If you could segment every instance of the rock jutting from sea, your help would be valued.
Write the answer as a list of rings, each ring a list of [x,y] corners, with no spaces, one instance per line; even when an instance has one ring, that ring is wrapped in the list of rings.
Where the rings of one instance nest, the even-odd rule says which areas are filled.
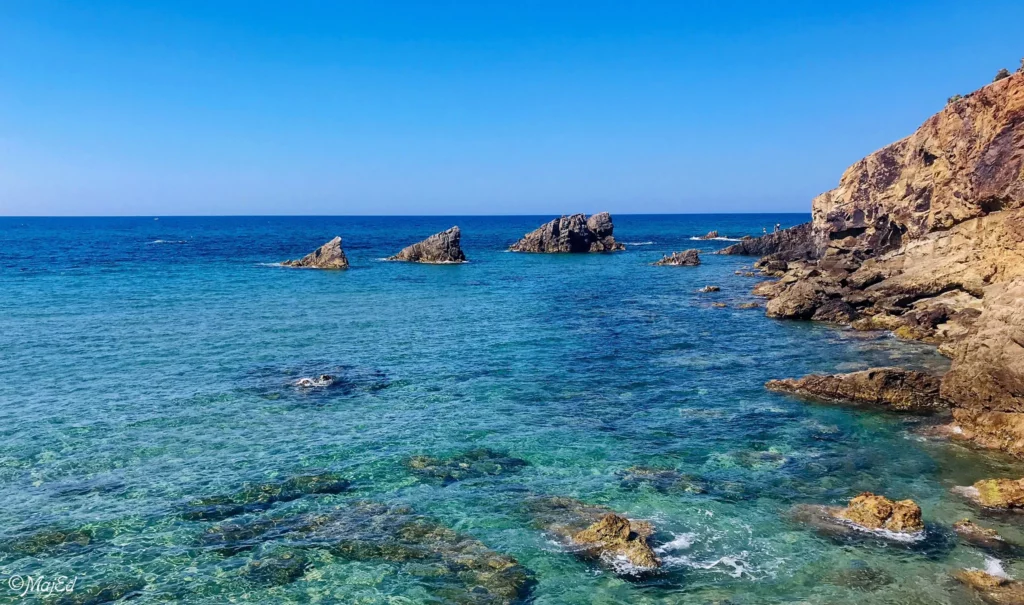
[[[902,338],[935,344],[953,363],[941,381],[940,395],[951,404],[956,433],[983,447],[996,448],[1024,459],[1024,73],[1016,73],[950,103],[911,135],[866,157],[846,170],[837,188],[813,199],[812,222],[731,246],[720,253],[762,255],[761,266],[776,263],[780,280],[758,285],[755,293],[769,298],[769,317],[822,320],[866,330],[887,329]]]
[[[765,384],[767,389],[822,400],[856,403],[899,412],[930,413],[948,407],[939,395],[940,381],[938,377],[921,372],[889,367],[835,375],[811,375],[798,379],[771,380]]]
[[[697,266],[701,264],[699,256],[699,251],[695,249],[689,249],[682,252],[674,252],[653,263],[655,266]]]
[[[458,226],[454,226],[448,230],[434,234],[422,241],[406,247],[397,254],[386,259],[390,261],[403,261],[434,264],[449,264],[466,262],[466,257],[460,246],[461,232]]]
[[[602,212],[588,218],[583,214],[576,214],[555,219],[528,233],[521,239],[510,247],[509,251],[541,253],[574,253],[619,251],[625,249],[625,245],[615,241],[613,234],[614,228],[610,214]]]
[[[288,260],[283,262],[282,265],[290,267],[328,269],[346,269],[350,266],[342,248],[342,238],[337,236],[311,253],[297,260]]]

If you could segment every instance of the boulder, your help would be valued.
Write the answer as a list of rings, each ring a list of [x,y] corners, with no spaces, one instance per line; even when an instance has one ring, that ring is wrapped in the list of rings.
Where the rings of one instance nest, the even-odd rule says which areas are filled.
[[[566,253],[603,252],[624,250],[625,246],[614,239],[613,233],[614,227],[609,213],[603,212],[593,215],[588,219],[582,214],[576,214],[555,219],[531,232],[510,247],[510,251],[542,253]]]
[[[925,528],[921,518],[921,511],[918,505],[911,500],[893,501],[886,498],[869,492],[865,492],[851,499],[847,507],[839,507],[804,505],[797,506],[794,510],[794,516],[796,520],[810,525],[826,535],[837,537],[857,537],[857,532],[867,532],[882,538],[902,540],[915,539],[922,536]]]
[[[931,413],[949,406],[941,397],[939,392],[940,378],[921,372],[891,367],[834,375],[811,375],[798,379],[771,380],[764,385],[770,390],[789,393],[821,400],[863,404],[898,412]]]
[[[649,522],[631,520],[605,507],[588,505],[572,498],[553,497],[549,498],[534,498],[527,503],[527,507],[534,519],[535,524],[548,532],[581,557],[598,560],[618,573],[629,575],[634,575],[659,568],[662,563],[648,543],[648,539],[655,531]]]
[[[1014,510],[1024,508],[1024,479],[1011,479],[1002,478],[998,479],[987,479],[981,480],[966,488],[957,488],[958,492],[982,507],[1001,510]]]
[[[816,283],[809,281],[798,281],[770,300],[766,308],[766,314],[771,318],[810,319],[821,306],[828,300],[824,292]]]
[[[970,570],[960,570],[953,574],[956,580],[978,592],[978,596],[986,603],[993,605],[1024,605],[1024,582],[1013,580],[1003,575],[995,575],[979,570],[974,569]]]
[[[701,264],[699,256],[699,251],[695,249],[689,249],[682,252],[674,252],[670,255],[665,256],[653,264],[657,266],[663,266],[667,265],[674,266],[697,266]]]
[[[967,544],[986,550],[1001,553],[1016,550],[1013,546],[1001,537],[995,530],[978,525],[969,519],[963,519],[953,524],[953,529],[960,539]]]
[[[331,269],[347,269],[349,264],[342,248],[342,238],[336,237],[314,251],[298,260],[287,260],[282,263],[284,266],[304,268]]]
[[[454,226],[447,230],[433,235],[422,241],[405,248],[395,255],[386,259],[392,261],[402,261],[437,264],[446,264],[466,262],[466,258],[460,246],[461,233],[459,227]]]

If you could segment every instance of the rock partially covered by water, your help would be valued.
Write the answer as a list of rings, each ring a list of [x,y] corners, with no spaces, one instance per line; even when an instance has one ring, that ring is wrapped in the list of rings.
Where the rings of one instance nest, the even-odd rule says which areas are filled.
[[[417,475],[442,482],[446,484],[466,479],[500,475],[516,471],[527,465],[527,461],[485,448],[480,448],[447,458],[439,458],[421,455],[411,457],[406,463],[408,468]]]
[[[957,491],[981,506],[987,508],[1007,510],[1024,508],[1024,479],[1017,480],[1002,478],[998,479],[987,479],[981,480],[966,488],[959,488]]]
[[[94,541],[94,531],[88,528],[73,529],[47,528],[15,538],[2,546],[3,550],[22,555],[36,556],[51,553],[66,552],[83,548],[88,546]]]
[[[536,525],[552,534],[581,557],[599,560],[617,573],[632,575],[657,569],[662,563],[648,543],[648,539],[654,532],[653,526],[645,521],[630,520],[603,506],[591,506],[570,497],[531,498],[527,505]]]
[[[262,584],[277,585],[283,585],[288,584],[302,577],[306,572],[308,564],[307,558],[303,550],[287,547],[278,547],[270,550],[251,560],[241,571],[241,575]]]
[[[953,524],[953,530],[959,536],[962,541],[973,546],[987,550],[998,552],[1002,552],[1015,550],[1014,546],[1009,543],[1000,536],[995,530],[983,527],[973,522],[969,519],[963,519]]]
[[[219,520],[243,514],[266,510],[276,503],[292,501],[306,495],[321,494],[337,494],[345,491],[350,483],[335,473],[322,473],[293,477],[280,483],[248,484],[234,494],[201,498],[190,501],[184,506],[181,517],[187,520]]]
[[[666,256],[654,263],[657,266],[697,266],[701,264],[699,256],[699,251],[695,249],[689,249],[682,252],[675,252]]]
[[[329,374],[323,374],[316,377],[304,377],[297,380],[294,383],[296,387],[307,389],[312,388],[327,388],[333,385],[336,381],[336,377]]]
[[[288,260],[281,264],[291,267],[329,269],[347,269],[349,264],[342,248],[342,239],[337,236],[311,253],[298,260]]]
[[[703,240],[712,240],[719,237],[719,232],[716,230],[712,230],[705,235],[697,238]]]
[[[809,525],[827,535],[838,537],[853,537],[859,532],[867,532],[882,538],[900,540],[915,539],[923,535],[924,525],[921,519],[921,509],[911,500],[894,501],[868,492],[853,497],[846,508],[825,506],[801,505],[795,508],[793,516],[796,520]]]
[[[764,385],[770,390],[784,392],[824,400],[866,404],[899,412],[930,413],[949,406],[939,395],[940,378],[926,373],[889,367],[873,369],[845,374],[829,375],[811,375],[798,379],[771,380]]]
[[[576,214],[555,219],[526,235],[510,247],[510,251],[523,252],[548,253],[570,252],[574,253],[593,252],[603,252],[624,250],[625,246],[614,239],[612,218],[607,212],[592,215],[588,220],[583,214]]]
[[[722,289],[718,286],[712,285],[707,285],[697,290],[701,293],[711,293],[718,292]]]
[[[925,528],[921,518],[921,508],[911,500],[892,501],[885,497],[866,492],[851,499],[847,507],[836,512],[835,516],[849,521],[859,526],[873,530],[883,529],[894,532],[900,533],[919,532]]]
[[[447,230],[433,235],[422,241],[405,248],[395,255],[386,260],[441,264],[459,263],[465,262],[466,258],[460,246],[461,232],[457,225]]]
[[[979,570],[961,570],[953,574],[954,578],[963,584],[975,590],[984,602],[994,605],[1024,605],[1024,582],[1009,579],[1005,576],[998,576]]]
[[[632,466],[619,473],[622,486],[627,489],[634,489],[643,486],[649,486],[660,492],[680,492],[698,494],[708,492],[707,483],[695,476],[683,474],[673,469],[665,468],[638,466]]]
[[[42,602],[58,605],[100,605],[124,601],[126,602],[140,595],[147,585],[144,580],[136,578],[122,578],[108,580],[101,583],[93,583],[87,586],[79,580],[75,582],[74,590],[52,600],[47,599]]]

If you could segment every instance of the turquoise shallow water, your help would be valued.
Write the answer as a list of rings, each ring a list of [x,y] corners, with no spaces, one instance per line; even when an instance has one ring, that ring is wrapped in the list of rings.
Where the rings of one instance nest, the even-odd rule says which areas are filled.
[[[532,579],[525,598],[532,603],[962,603],[971,598],[947,577],[956,567],[985,565],[985,555],[950,538],[948,524],[974,512],[948,490],[991,473],[1022,474],[1010,461],[914,437],[909,418],[803,403],[762,389],[770,378],[898,364],[942,371],[947,363],[929,348],[827,326],[768,320],[761,311],[737,309],[756,280],[735,274],[755,259],[705,255],[699,268],[651,267],[665,253],[690,247],[711,251],[725,244],[688,239],[716,228],[724,235],[760,234],[762,226],[802,223],[806,216],[616,216],[616,236],[629,250],[611,255],[521,255],[502,250],[548,217],[33,219],[0,219],[0,575],[77,576],[75,594],[123,584],[135,602],[252,602],[433,603],[481,601],[467,584],[382,555],[340,556],[319,542],[268,533],[237,553],[202,542],[217,521],[184,519],[181,508],[191,499],[235,493],[245,486],[330,470],[352,482],[342,493],[309,495],[235,516],[239,524],[351,509],[358,500],[409,506],[415,513],[518,560]],[[532,523],[522,504],[533,495],[569,496],[653,521],[665,569],[649,577],[629,579],[571,555]],[[927,544],[906,547],[873,541],[835,542],[791,521],[786,512],[799,503],[837,504],[865,489],[919,501],[931,530]],[[505,472],[444,483],[417,475],[405,463],[412,455],[450,456],[485,447],[528,463]],[[458,223],[470,263],[460,266],[425,266],[380,262],[404,245]],[[252,559],[280,544],[304,548],[307,566],[284,582],[257,580],[243,573]],[[353,268],[340,273],[284,269],[272,263],[302,255],[338,233]],[[676,470],[703,487],[695,490],[623,480],[625,470],[636,465]],[[52,530],[88,532],[89,542],[26,549],[18,544]],[[324,373],[338,375],[345,383],[313,392],[292,386],[295,379]],[[1008,537],[1023,537],[1008,519],[985,519]],[[0,585],[0,602],[17,602],[18,594]],[[719,294],[695,293],[707,283],[722,286]],[[1024,568],[1004,559],[1010,574]]]

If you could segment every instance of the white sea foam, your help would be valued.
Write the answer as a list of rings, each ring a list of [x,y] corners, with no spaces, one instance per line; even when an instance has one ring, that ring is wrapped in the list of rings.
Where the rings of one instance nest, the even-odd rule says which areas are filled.
[[[984,571],[989,574],[996,577],[1009,579],[1009,577],[1005,571],[1000,560],[995,558],[986,556]]]
[[[147,243],[151,244],[186,244],[188,240],[169,240],[158,239]]]
[[[709,238],[697,236],[689,237],[690,240],[697,241],[727,241],[736,242],[743,241],[742,238],[738,238],[718,237]]]
[[[853,529],[862,532],[878,536],[888,540],[907,543],[919,542],[925,538],[926,532],[922,530],[915,532],[896,532],[884,529],[870,529],[844,519],[836,518],[836,521]]]
[[[684,533],[682,534],[673,534],[673,539],[655,549],[655,553],[662,554],[668,552],[688,549],[692,545],[697,537],[695,533]]]
[[[652,241],[647,241],[645,242],[622,242],[626,245],[633,246],[640,246],[653,245],[656,243]]]
[[[692,557],[684,556],[665,557],[662,562],[671,566],[683,566],[698,569],[719,572],[738,579],[744,576],[753,579],[758,579],[767,575],[758,571],[742,558],[749,554],[744,552],[737,556],[727,555],[712,560],[702,561],[696,560]]]

